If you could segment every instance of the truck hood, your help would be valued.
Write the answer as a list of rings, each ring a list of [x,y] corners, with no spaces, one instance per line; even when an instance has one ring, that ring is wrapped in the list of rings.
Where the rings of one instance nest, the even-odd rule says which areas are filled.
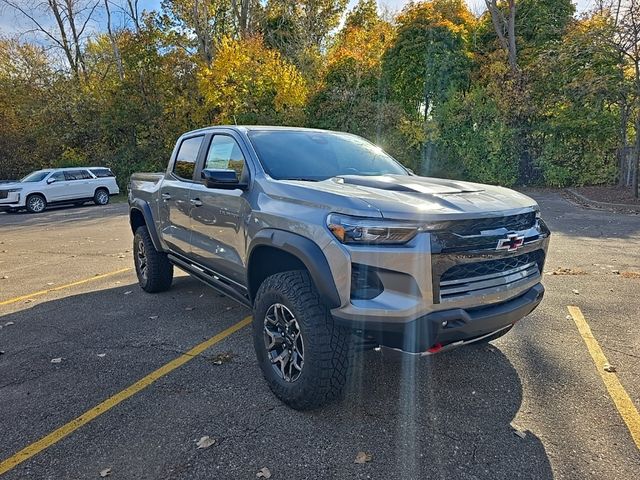
[[[329,193],[350,199],[347,205],[352,206],[353,199],[358,199],[366,205],[365,211],[377,210],[382,217],[407,220],[425,220],[436,219],[440,220],[474,218],[515,213],[537,207],[536,202],[527,196],[506,188],[461,181],[416,176],[392,175],[383,176],[342,176],[319,182],[307,182],[287,181],[311,190]],[[340,203],[335,202],[335,211],[340,211]]]

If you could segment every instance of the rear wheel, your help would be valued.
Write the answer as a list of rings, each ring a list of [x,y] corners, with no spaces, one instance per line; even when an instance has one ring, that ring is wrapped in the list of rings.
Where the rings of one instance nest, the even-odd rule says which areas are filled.
[[[94,195],[94,203],[97,205],[107,205],[109,202],[110,198],[108,190],[104,189],[105,188],[101,188],[97,190],[96,191]]]
[[[140,287],[148,293],[155,293],[165,291],[171,287],[173,276],[173,266],[169,261],[165,253],[157,251],[154,246],[150,235],[146,226],[141,226],[136,231],[134,238],[134,245],[133,250],[135,267]]]
[[[253,320],[254,345],[259,364],[270,388],[279,399],[294,409],[307,410],[319,407],[339,397],[347,380],[351,343],[351,330],[335,325],[328,307],[322,300],[306,271],[287,271],[270,276],[261,285],[256,296]]]
[[[47,204],[46,200],[44,196],[40,194],[32,194],[27,198],[26,203],[26,209],[31,213],[39,213],[43,212],[46,208]]]

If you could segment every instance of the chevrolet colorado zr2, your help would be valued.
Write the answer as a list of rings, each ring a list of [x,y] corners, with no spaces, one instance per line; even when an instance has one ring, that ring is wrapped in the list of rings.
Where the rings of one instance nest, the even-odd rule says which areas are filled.
[[[217,126],[189,132],[179,137],[165,172],[133,174],[129,188],[130,221],[134,236],[134,260],[140,287],[150,293],[170,289],[174,265],[253,310],[253,343],[262,372],[274,394],[294,409],[312,409],[338,397],[346,381],[353,346],[383,346],[418,355],[431,354],[468,343],[489,341],[505,334],[517,322],[536,308],[544,294],[541,277],[550,235],[534,199],[502,187],[416,176],[371,142],[350,134],[301,128],[244,126]]]

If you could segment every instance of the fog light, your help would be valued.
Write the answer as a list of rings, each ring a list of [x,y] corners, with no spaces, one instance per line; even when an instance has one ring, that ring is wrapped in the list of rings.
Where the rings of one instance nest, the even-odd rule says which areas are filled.
[[[369,300],[375,298],[383,292],[384,288],[380,279],[374,267],[352,263],[351,284],[351,300]]]

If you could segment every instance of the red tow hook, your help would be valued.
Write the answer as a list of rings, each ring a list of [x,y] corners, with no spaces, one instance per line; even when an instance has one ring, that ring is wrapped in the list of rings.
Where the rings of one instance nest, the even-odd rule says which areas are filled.
[[[434,345],[427,350],[430,353],[434,354],[440,351],[443,347],[443,345],[439,343],[438,343]]]

